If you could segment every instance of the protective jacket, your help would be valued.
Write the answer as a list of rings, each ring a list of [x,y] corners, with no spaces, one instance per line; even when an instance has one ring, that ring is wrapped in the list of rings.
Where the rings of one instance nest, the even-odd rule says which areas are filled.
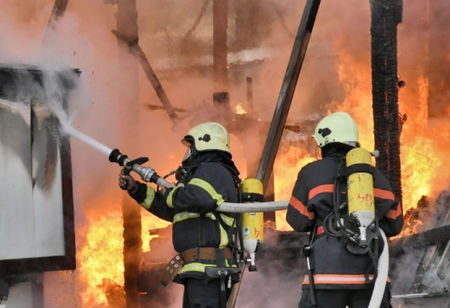
[[[295,231],[304,232],[310,232],[313,237],[311,260],[314,270],[314,283],[316,289],[361,289],[373,287],[372,281],[374,277],[374,266],[368,254],[359,255],[350,253],[346,247],[344,238],[332,236],[323,231],[323,221],[333,210],[333,194],[339,166],[345,158],[345,152],[334,152],[317,161],[310,163],[301,169],[294,187],[287,211],[287,221]],[[387,236],[394,236],[400,232],[403,224],[402,207],[395,198],[388,180],[379,170],[375,168],[374,177],[375,216]],[[307,274],[303,283],[304,287],[310,283]],[[341,195],[346,194],[345,187]]]
[[[238,202],[238,172],[229,154],[217,151],[199,152],[197,158],[181,168],[183,174],[176,186],[172,189],[167,190],[164,195],[155,192],[153,188],[140,182],[136,192],[130,194],[138,203],[150,212],[162,219],[173,222],[172,239],[175,250],[180,253],[184,252],[189,249],[200,247],[208,247],[219,248],[232,246],[232,231],[236,226],[235,216],[214,211],[223,201]],[[175,281],[180,282],[185,277],[204,278],[205,266],[216,266],[216,260],[204,260],[195,259],[187,262],[179,272]],[[226,260],[227,266],[234,262],[231,258]]]

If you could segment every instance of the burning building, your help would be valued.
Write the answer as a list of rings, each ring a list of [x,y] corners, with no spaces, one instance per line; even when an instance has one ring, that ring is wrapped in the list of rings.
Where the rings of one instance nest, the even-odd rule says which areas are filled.
[[[213,1],[208,0],[185,4],[178,1],[136,1],[136,9],[126,13],[123,1],[62,1],[38,0],[21,3],[11,0],[3,0],[0,15],[0,62],[43,63],[61,62],[83,70],[81,89],[89,93],[74,96],[77,115],[72,122],[75,127],[106,144],[125,148],[134,157],[149,153],[151,165],[164,175],[177,166],[183,150],[178,142],[187,124],[224,115],[211,100],[216,89],[215,73],[222,74],[220,83],[227,86],[229,112],[239,109],[240,115],[232,115],[230,125],[236,128],[231,144],[244,178],[256,174],[255,163],[259,158],[305,1],[228,1],[227,15],[217,21],[225,25],[226,54],[223,66],[224,53],[213,54]],[[448,297],[448,239],[442,235],[448,225],[448,146],[449,90],[449,27],[444,12],[449,11],[446,1],[404,1],[400,15],[392,16],[398,27],[397,45],[398,67],[395,86],[376,94],[384,102],[383,94],[398,91],[398,111],[382,110],[381,114],[389,114],[391,123],[403,124],[395,128],[399,134],[400,178],[404,212],[411,216],[403,237],[392,241],[392,268],[394,291],[396,305],[403,307],[432,303],[440,306]],[[108,165],[105,156],[74,139],[71,144],[76,238],[76,269],[64,267],[68,271],[44,273],[44,307],[126,307],[127,293],[149,305],[176,307],[182,291],[172,284],[173,290],[161,289],[155,270],[171,255],[167,223],[145,213],[132,213],[132,231],[125,226],[123,211],[124,206],[116,183],[118,169]],[[274,167],[273,195],[277,201],[288,198],[299,169],[318,155],[310,142],[312,128],[319,117],[333,110],[350,111],[360,125],[363,148],[372,149],[379,146],[373,135],[374,127],[372,111],[371,26],[371,6],[385,1],[323,1],[319,10]],[[293,234],[285,221],[283,211],[278,211],[272,228],[267,229],[265,249],[261,250],[259,272],[246,274],[237,307],[266,307],[295,305],[298,300],[299,281],[304,273],[298,252],[305,238]],[[30,109],[24,109],[25,117],[3,100],[0,109],[17,118],[24,129],[17,130],[29,136]],[[125,279],[124,248],[124,229],[131,232],[130,255],[137,254]],[[263,287],[267,279],[275,279],[288,293],[285,303],[272,291]],[[52,169],[45,168],[45,164],[36,165],[36,187],[51,180]],[[292,271],[274,260],[281,255],[291,262]],[[48,19],[54,12],[58,15],[48,29]],[[0,132],[9,137],[11,129],[9,125]],[[222,65],[214,69],[214,56]],[[126,37],[114,35],[110,30],[117,30]],[[236,125],[240,120],[249,126]],[[255,291],[262,295],[255,300]]]
[[[3,185],[0,193],[2,206],[0,218],[1,232],[1,241],[0,276],[3,285],[1,299],[12,298],[17,307],[23,305],[33,297],[30,290],[39,288],[42,275],[32,273],[54,270],[75,270],[75,243],[70,149],[67,137],[60,133],[60,123],[49,107],[54,103],[61,107],[66,106],[69,94],[76,86],[80,70],[45,71],[36,67],[24,66],[7,66],[1,65],[0,72],[1,162],[1,174]],[[8,296],[9,289],[17,295]],[[22,275],[31,275],[27,279]]]

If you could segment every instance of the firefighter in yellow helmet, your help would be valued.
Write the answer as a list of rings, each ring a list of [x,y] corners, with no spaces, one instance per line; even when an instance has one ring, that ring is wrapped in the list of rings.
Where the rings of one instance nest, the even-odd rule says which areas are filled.
[[[403,223],[402,209],[394,195],[388,180],[380,171],[371,165],[358,164],[355,170],[346,166],[346,154],[359,147],[358,130],[357,125],[349,114],[342,112],[336,112],[325,117],[318,123],[312,136],[321,150],[322,158],[303,167],[299,173],[289,203],[286,219],[296,232],[310,232],[310,243],[304,250],[309,270],[303,282],[302,295],[298,307],[342,308],[347,307],[368,307],[374,286],[378,257],[383,242],[378,240],[377,227],[381,228],[387,236],[397,235],[401,230]],[[358,221],[348,214],[347,186],[349,174],[356,171],[370,174],[373,181],[373,198],[374,220],[368,232],[373,232],[373,236],[366,236],[364,243],[358,239]],[[390,307],[390,295],[388,285],[382,299],[381,307]]]
[[[194,307],[224,307],[232,284],[238,280],[233,239],[233,234],[236,230],[236,217],[230,214],[218,213],[216,209],[223,201],[238,202],[239,172],[233,162],[229,144],[230,140],[228,132],[221,124],[214,122],[206,122],[193,127],[181,141],[186,147],[186,153],[176,174],[177,182],[176,186],[161,193],[156,191],[151,187],[137,181],[128,175],[121,174],[119,178],[119,184],[122,189],[128,190],[129,194],[144,208],[160,218],[173,222],[173,234],[172,238],[174,247],[178,253],[166,267],[163,284],[167,284],[172,278],[176,282],[184,284],[183,308]],[[227,268],[227,275],[223,276],[223,268]]]

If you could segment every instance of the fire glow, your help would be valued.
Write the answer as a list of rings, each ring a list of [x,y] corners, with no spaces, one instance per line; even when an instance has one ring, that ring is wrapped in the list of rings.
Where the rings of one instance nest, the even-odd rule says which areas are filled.
[[[235,107],[235,113],[240,115],[244,114],[248,113],[247,112],[244,107],[242,103],[240,101]]]
[[[449,123],[450,107],[447,107],[446,121],[431,122],[427,119],[428,93],[428,79],[423,76],[414,81],[408,80],[408,85],[399,92],[400,112],[407,114],[408,118],[403,127],[401,138],[401,153],[403,200],[404,211],[415,206],[422,195],[429,195],[433,190],[447,188],[450,150],[444,140],[449,140]],[[86,223],[77,230],[77,236],[85,239],[77,250],[78,275],[85,289],[80,296],[83,302],[81,307],[109,307],[108,300],[111,290],[118,294],[123,291],[123,238],[122,215],[116,200],[105,200],[103,208],[86,216]],[[362,147],[373,151],[373,124],[371,108],[370,68],[368,55],[363,62],[355,60],[352,54],[344,52],[343,43],[339,46],[336,42],[329,42],[336,45],[338,78],[345,90],[345,100],[341,102],[330,102],[330,106],[325,106],[323,110],[330,112],[338,110],[350,112],[359,124]],[[94,51],[103,57],[95,62],[96,66],[83,65],[91,73],[84,76],[96,76],[117,60],[111,52],[116,43],[112,36],[98,36],[101,32],[110,34],[110,16],[106,14],[112,11],[112,7],[90,1],[88,6],[81,1],[74,1],[69,4],[69,18],[86,6],[82,20],[77,26],[83,31],[96,35],[95,42],[101,42]],[[317,158],[300,145],[290,145],[280,150],[274,167],[275,187],[275,196],[277,200],[285,200],[289,198],[298,172],[302,167]],[[148,230],[167,226],[167,222],[162,221],[150,214],[142,212],[142,233],[143,251],[149,250],[148,244],[150,240]],[[13,40],[3,37],[6,43],[1,46],[11,49],[11,54],[23,53],[36,49],[26,40],[21,40],[21,46],[15,46],[12,42],[22,35],[15,35]],[[34,5],[26,10],[5,10],[11,17],[19,13],[34,23],[43,12],[38,11],[39,6]],[[278,230],[291,230],[285,221],[285,211],[278,211],[276,218],[276,226]],[[234,111],[238,114],[246,114],[243,104],[239,102]],[[34,24],[28,28],[40,31],[46,21],[38,25]],[[409,92],[410,88],[418,89],[419,96]],[[44,7],[50,8],[50,1],[42,1]],[[83,52],[78,52],[77,58],[73,52],[75,59],[83,58]],[[170,160],[175,159],[173,153],[165,153]],[[271,80],[269,84],[274,84],[277,91],[279,82]],[[152,41],[152,47],[166,50]],[[255,94],[262,89],[255,82]],[[91,44],[83,44],[84,49],[90,50]],[[313,39],[321,33],[314,29]],[[103,92],[96,87],[93,91],[97,93]],[[39,32],[31,36],[39,39]],[[154,18],[141,19],[154,22]],[[31,6],[22,2],[20,6]],[[153,51],[153,59],[158,59]],[[123,304],[113,307],[126,307]],[[167,33],[174,30],[169,27]],[[450,58],[450,52],[447,56],[447,62]],[[183,82],[187,82],[189,78],[184,78]],[[103,12],[103,15],[96,13],[91,12]],[[112,82],[107,77],[106,82]],[[93,207],[99,206],[93,202]],[[365,52],[369,52],[368,45]]]
[[[450,156],[450,147],[441,145],[443,140],[449,140],[449,125],[447,120],[429,120],[427,111],[429,102],[428,87],[428,80],[423,76],[419,76],[416,81],[418,94],[416,98],[408,89],[400,89],[399,94],[399,111],[403,114],[407,114],[408,118],[403,124],[400,139],[401,146],[400,150],[402,185],[402,203],[404,212],[415,207],[422,196],[429,196],[440,189],[446,189],[448,184],[448,175],[441,173],[449,168],[445,158]],[[374,151],[373,130],[373,119],[371,109],[370,82],[370,67],[365,64],[359,64],[347,54],[340,53],[338,64],[339,79],[344,86],[346,94],[345,102],[338,104],[331,104],[336,110],[350,112],[359,126],[361,146],[371,151]],[[275,180],[275,200],[284,200],[289,199],[299,170],[310,161],[314,160],[307,151],[297,146],[292,146],[277,158],[274,168]],[[276,213],[276,223],[277,229],[285,231],[292,230],[285,220],[285,211]],[[414,232],[410,230],[404,230],[409,233]]]
[[[88,216],[89,220],[84,231],[86,235],[85,243],[79,252],[78,257],[80,279],[86,283],[84,291],[81,295],[83,307],[93,307],[97,305],[108,305],[111,297],[125,299],[121,296],[114,296],[114,294],[123,293],[124,277],[123,252],[123,221],[121,212],[116,210],[107,213],[103,212],[99,212]],[[142,218],[142,232],[141,236],[143,245],[143,251],[150,251],[149,243],[151,239],[158,236],[151,236],[148,231],[152,229],[166,227],[169,223],[149,214],[143,213]],[[113,204],[112,200],[109,204]]]
[[[299,170],[306,164],[316,159],[309,155],[307,151],[298,146],[293,146],[291,145],[277,158],[274,170],[275,186],[274,190],[276,198],[280,200],[284,200],[289,199],[293,188],[293,186]],[[286,210],[276,212],[276,230],[287,231],[292,230],[285,220]]]
[[[122,259],[123,240],[122,237],[122,218],[120,212],[112,212],[105,215],[99,215],[99,217],[90,216],[89,223],[86,227],[86,243],[79,253],[80,273],[80,278],[87,283],[85,292],[81,296],[84,308],[94,304],[107,304],[106,296],[102,289],[105,282],[114,283],[121,286],[123,285],[123,279],[124,267]]]
[[[427,80],[422,77],[417,82],[420,97],[412,100],[407,91],[404,96],[400,93],[400,111],[406,113],[409,119],[404,123],[401,138],[401,154],[403,203],[404,211],[415,207],[419,199],[424,195],[431,195],[434,182],[438,176],[439,170],[445,170],[444,157],[450,155],[448,148],[438,146],[442,140],[448,139],[448,123],[443,122],[433,123],[428,121],[426,112],[428,103],[427,86]],[[113,212],[106,215],[91,217],[87,228],[86,243],[80,253],[80,269],[82,280],[87,283],[85,291],[82,295],[83,307],[90,307],[96,304],[108,304],[107,294],[112,285],[123,289],[123,259],[122,218],[120,212]],[[340,81],[345,85],[346,97],[344,102],[330,106],[330,112],[336,110],[350,112],[359,125],[361,145],[368,150],[374,150],[373,133],[373,120],[371,110],[370,81],[370,67],[363,68],[349,57],[343,54],[340,58],[338,69]],[[300,145],[290,145],[280,149],[274,168],[275,178],[275,196],[277,200],[284,200],[289,199],[299,170],[308,163],[317,158]],[[149,241],[148,229],[167,226],[167,223],[151,215],[143,214],[142,219],[143,226],[142,237],[145,246]],[[292,230],[285,220],[285,211],[277,211],[276,216],[276,230],[287,231]],[[241,114],[247,113],[239,103],[235,108],[236,113]],[[436,186],[442,188],[449,179],[444,176],[443,181]],[[144,251],[150,249],[143,246]],[[415,105],[418,100],[420,105]]]

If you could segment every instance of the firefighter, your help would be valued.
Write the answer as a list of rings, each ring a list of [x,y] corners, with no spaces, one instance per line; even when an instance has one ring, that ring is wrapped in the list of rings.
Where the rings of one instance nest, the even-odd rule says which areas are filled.
[[[206,122],[193,127],[183,139],[182,143],[186,146],[186,154],[176,174],[177,183],[174,188],[157,191],[153,188],[137,181],[130,176],[120,173],[119,184],[121,188],[128,191],[130,196],[148,211],[162,219],[173,222],[173,230],[172,239],[174,248],[179,254],[172,259],[166,267],[162,283],[166,284],[171,280],[184,285],[183,308],[196,307],[224,307],[232,285],[238,277],[233,248],[236,225],[236,217],[230,214],[220,213],[214,210],[224,201],[233,202],[238,202],[239,172],[234,163],[230,151],[228,131],[221,124],[214,122]]]
[[[336,204],[336,200],[346,200],[347,183],[342,183],[340,180],[346,155],[349,151],[359,146],[357,125],[349,114],[342,112],[337,112],[323,118],[316,127],[313,137],[320,148],[322,158],[306,165],[300,170],[290,199],[286,216],[287,221],[294,230],[300,232],[310,232],[310,244],[305,248],[304,252],[309,270],[303,281],[301,298],[298,307],[341,308],[368,307],[371,298],[376,272],[377,256],[384,243],[375,237],[366,250],[358,251],[357,246],[345,235],[343,222],[350,221],[344,216],[347,210],[346,201]],[[403,216],[401,204],[396,200],[388,180],[380,170],[373,167],[374,226],[382,229],[387,237],[399,234],[403,225]],[[387,284],[380,307],[390,307],[390,297],[389,286]]]

